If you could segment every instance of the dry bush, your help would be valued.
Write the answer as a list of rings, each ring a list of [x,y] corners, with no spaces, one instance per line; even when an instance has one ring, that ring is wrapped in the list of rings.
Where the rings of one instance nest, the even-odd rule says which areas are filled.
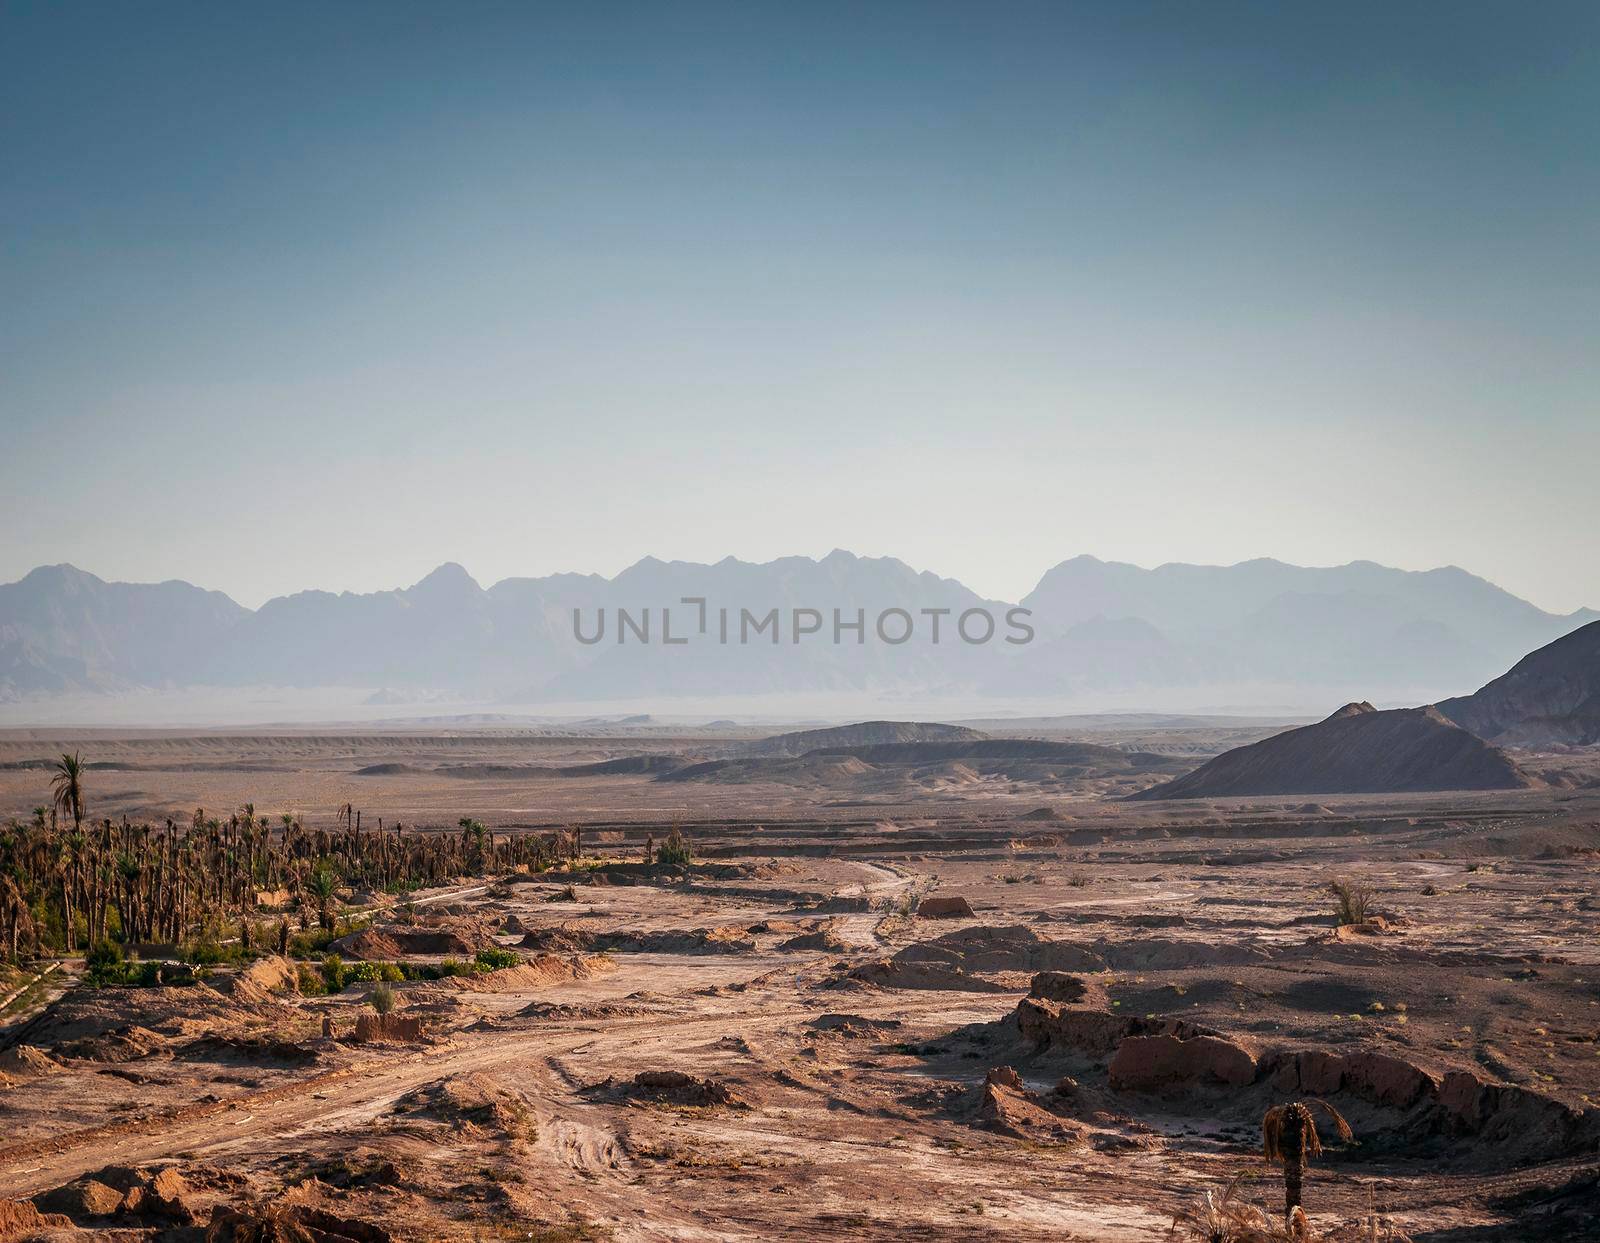
[[[1329,889],[1336,901],[1336,917],[1339,925],[1353,925],[1367,922],[1374,914],[1375,895],[1369,887],[1358,882],[1337,877],[1329,883]]]
[[[1220,1188],[1205,1190],[1175,1216],[1168,1238],[1176,1243],[1411,1243],[1410,1237],[1374,1210],[1361,1219],[1325,1229],[1317,1228],[1299,1209],[1288,1224],[1245,1200],[1242,1189],[1249,1178],[1240,1174]]]
[[[1309,1228],[1302,1213],[1292,1228],[1281,1224],[1261,1209],[1245,1200],[1241,1191],[1247,1177],[1239,1174],[1219,1189],[1207,1189],[1176,1215],[1168,1237],[1199,1243],[1290,1243],[1309,1239]]]

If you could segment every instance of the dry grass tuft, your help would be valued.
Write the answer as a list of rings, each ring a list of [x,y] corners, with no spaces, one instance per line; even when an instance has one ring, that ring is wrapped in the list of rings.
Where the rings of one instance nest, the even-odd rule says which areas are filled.
[[[1357,1220],[1319,1231],[1299,1208],[1287,1224],[1244,1199],[1243,1186],[1249,1179],[1241,1174],[1220,1188],[1205,1190],[1176,1215],[1167,1237],[1175,1243],[1412,1243],[1411,1238],[1375,1210]]]

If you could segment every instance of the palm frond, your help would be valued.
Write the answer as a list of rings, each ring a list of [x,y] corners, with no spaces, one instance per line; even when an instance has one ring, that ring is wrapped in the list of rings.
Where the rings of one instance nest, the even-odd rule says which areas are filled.
[[[1282,1141],[1286,1111],[1286,1106],[1275,1106],[1268,1110],[1262,1121],[1264,1158],[1268,1161],[1279,1161],[1283,1160]]]
[[[1353,1132],[1349,1124],[1337,1110],[1325,1100],[1311,1098],[1307,1104],[1323,1111],[1332,1122],[1341,1141],[1348,1142],[1353,1141]]]

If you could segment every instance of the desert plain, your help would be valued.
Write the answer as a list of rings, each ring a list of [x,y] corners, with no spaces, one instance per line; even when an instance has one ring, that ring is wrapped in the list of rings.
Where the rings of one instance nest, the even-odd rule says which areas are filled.
[[[458,834],[465,818],[501,842],[535,833],[571,844],[554,867],[480,870],[387,894],[343,887],[331,901],[337,936],[309,944],[317,919],[288,893],[260,893],[253,953],[182,967],[157,987],[88,987],[83,957],[38,963],[11,980],[0,1035],[0,1237],[68,1239],[1160,1240],[1207,1237],[1193,1221],[1208,1194],[1282,1220],[1282,1171],[1262,1158],[1262,1115],[1285,1101],[1323,1099],[1350,1124],[1306,1170],[1304,1205],[1316,1237],[1448,1241],[1600,1237],[1600,792],[1580,755],[1522,757],[1564,775],[1535,789],[1128,802],[1126,796],[1284,723],[1127,719],[984,730],[996,744],[953,760],[947,751],[831,754],[761,743],[774,730],[654,725],[332,731],[9,731],[0,737],[0,824],[49,802],[47,760],[65,750],[83,754],[87,819],[155,823],[248,813],[324,831]],[[407,968],[403,980],[325,980],[330,951],[351,971],[362,961]],[[688,857],[644,859],[676,832]],[[286,921],[297,941],[280,956],[269,934]],[[140,955],[177,962],[185,947],[144,946]],[[1365,909],[1340,910],[1335,884]]]

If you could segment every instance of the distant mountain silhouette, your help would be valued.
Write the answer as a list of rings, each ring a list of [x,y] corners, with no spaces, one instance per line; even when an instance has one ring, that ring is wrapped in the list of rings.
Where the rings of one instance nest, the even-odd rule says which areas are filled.
[[[1261,680],[1349,686],[1398,698],[1481,683],[1524,653],[1600,616],[1589,609],[1567,616],[1552,615],[1455,566],[1412,573],[1361,560],[1340,567],[1306,568],[1263,558],[1226,567],[1167,564],[1153,570],[1081,556],[1051,568],[1022,603],[1033,610],[1042,638],[1059,638],[1069,651],[1078,627],[1107,618],[1140,618],[1160,634],[1164,647],[1145,642],[1136,659],[1173,684]],[[1048,644],[1039,644],[1010,676],[1026,681],[1036,663],[1043,676],[1055,679],[1082,662],[1044,657]],[[1103,675],[1108,662],[1092,661],[1077,677],[1084,682]]]
[[[17,694],[78,690],[111,691],[137,686],[186,685],[200,680],[194,658],[250,614],[222,593],[205,591],[178,580],[154,584],[109,583],[69,565],[39,567],[17,582],[0,586],[0,693]]]
[[[459,565],[445,564],[409,588],[369,593],[308,591],[272,599],[255,611],[186,583],[114,584],[68,566],[44,567],[0,589],[0,698],[153,687],[353,687],[391,703],[436,692],[518,704],[825,692],[1059,700],[1086,693],[1137,693],[1152,701],[1171,688],[1201,688],[1214,702],[1234,702],[1235,688],[1270,683],[1415,700],[1485,681],[1520,657],[1597,615],[1553,616],[1458,568],[1408,573],[1366,562],[1315,570],[1264,560],[1227,567],[1168,565],[1151,571],[1081,556],[1054,567],[1024,600],[1038,634],[1029,645],[969,645],[954,638],[955,621],[965,609],[985,609],[1002,623],[1008,603],[984,599],[961,584],[887,558],[863,558],[838,549],[824,558],[788,557],[757,565],[729,557],[713,565],[646,558],[611,579],[582,573],[507,579],[485,589]],[[736,641],[742,607],[760,616],[775,608],[786,618],[782,641]],[[878,614],[898,608],[914,616],[918,631],[904,644],[883,643],[871,631]],[[617,609],[652,615],[653,643],[617,642]],[[797,645],[786,622],[796,608],[822,611],[824,634]],[[574,610],[590,633],[603,610],[608,627],[602,642],[587,645],[573,636]],[[868,627],[863,643],[848,629],[830,641],[834,609],[849,623],[860,609]],[[672,634],[689,644],[661,643],[662,609],[672,609]],[[734,642],[720,642],[718,609],[729,608]],[[696,607],[683,597],[704,597],[708,613],[703,632]],[[935,643],[926,610],[936,610],[942,630]]]
[[[1529,654],[1508,671],[1473,694],[1441,701],[1437,707],[1447,718],[1485,739],[1504,745],[1536,747],[1558,744],[1592,745],[1600,742],[1600,620],[1589,624]]]
[[[1190,773],[1132,796],[1137,799],[1164,799],[1315,794],[1511,789],[1536,784],[1505,752],[1449,721],[1434,707],[1378,711],[1366,702],[1346,705],[1325,720],[1223,753]]]

